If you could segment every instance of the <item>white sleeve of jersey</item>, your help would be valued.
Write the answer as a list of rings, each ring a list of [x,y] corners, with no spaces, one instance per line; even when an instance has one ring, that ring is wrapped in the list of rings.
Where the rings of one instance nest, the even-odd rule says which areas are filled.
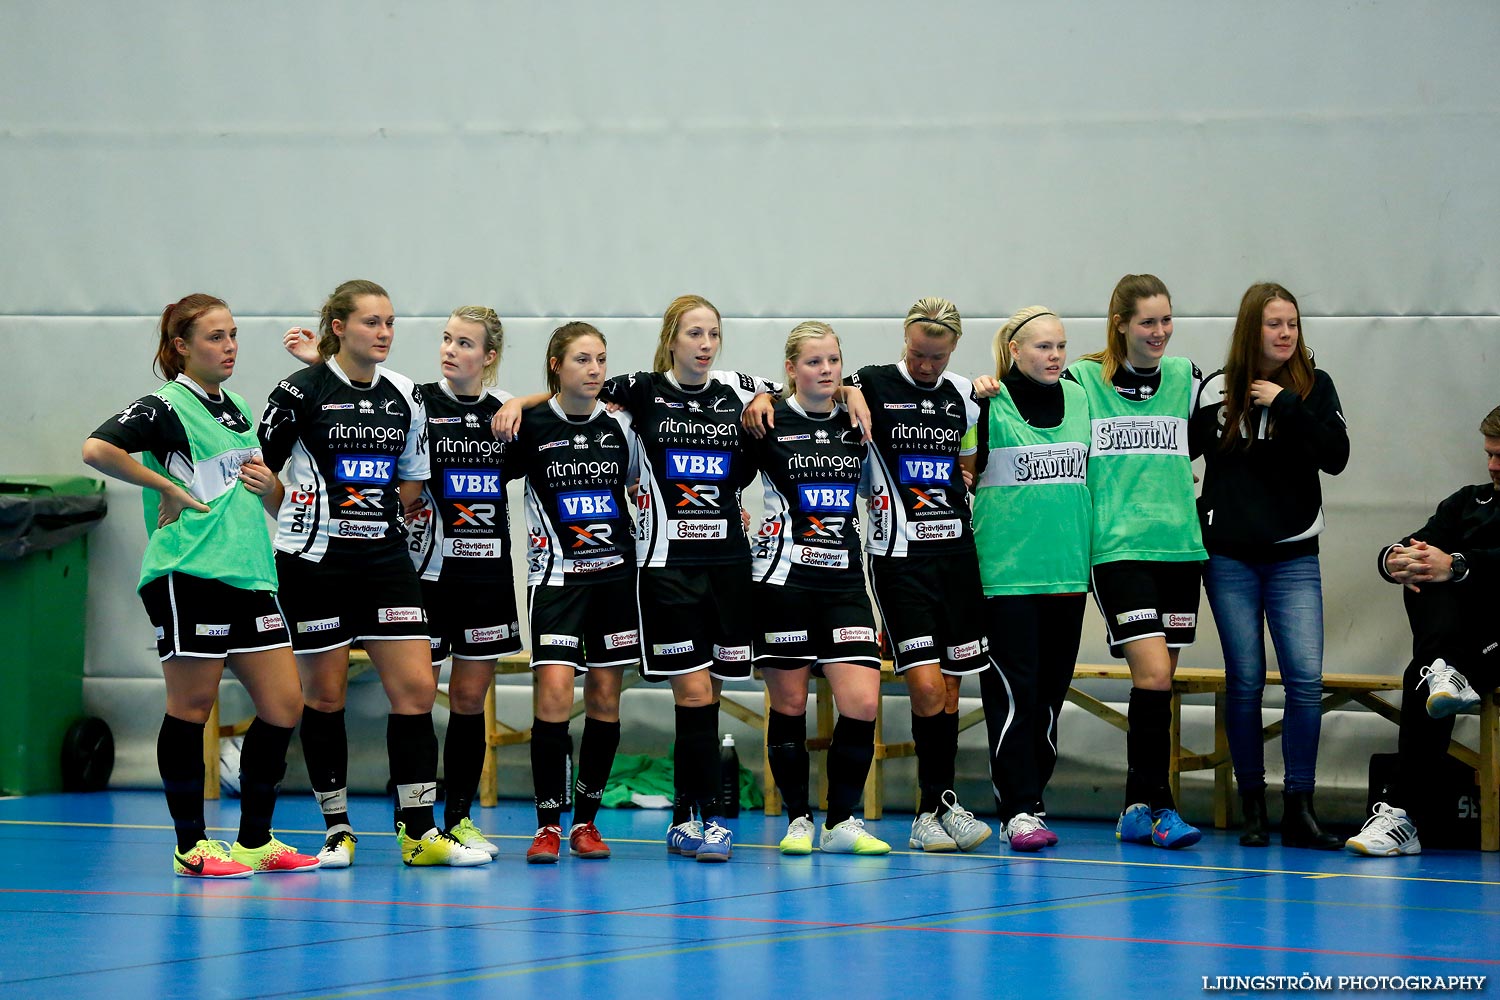
[[[973,382],[964,376],[948,373],[944,373],[960,393],[964,401],[965,413],[965,435],[977,425],[980,414],[980,408],[973,395]],[[973,447],[965,448],[960,451],[960,455],[971,455],[977,452],[977,444]]]
[[[750,374],[726,370],[713,370],[708,373],[710,378],[730,387],[735,391],[740,400],[742,407],[746,405],[756,396],[763,393],[780,394],[783,385]]]
[[[397,474],[400,479],[408,481],[425,481],[431,478],[429,451],[427,447],[427,420],[421,395],[411,380],[397,373],[386,371],[384,373],[406,398],[411,411],[411,415],[405,447],[397,463]]]
[[[495,389],[489,393],[503,405],[516,397],[511,393],[505,390]]]
[[[633,422],[629,413],[625,411],[618,411],[610,414],[611,418],[618,424],[622,436],[628,443],[628,466],[626,474],[626,482],[627,486],[637,481],[640,475],[639,439],[633,431]]]
[[[1194,415],[1201,404],[1200,396],[1204,381],[1204,377],[1200,368],[1194,363],[1190,362],[1192,379],[1189,411],[1187,415],[1189,419]]]

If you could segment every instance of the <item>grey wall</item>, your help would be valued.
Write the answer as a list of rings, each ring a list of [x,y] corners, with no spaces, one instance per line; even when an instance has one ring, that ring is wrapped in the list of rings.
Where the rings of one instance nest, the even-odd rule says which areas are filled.
[[[1374,547],[1418,523],[1442,495],[1483,475],[1475,423],[1496,402],[1494,355],[1500,332],[1500,189],[1492,181],[1500,152],[1500,9],[1490,3],[1138,3],[763,4],[741,9],[653,4],[332,3],[234,8],[151,0],[138,4],[6,5],[0,12],[0,212],[0,357],[5,357],[0,472],[79,472],[78,444],[109,412],[156,385],[148,372],[153,318],[166,302],[200,288],[226,297],[240,321],[244,357],[233,387],[257,403],[290,365],[277,346],[282,328],[311,323],[321,299],[339,280],[362,275],[388,285],[401,318],[393,367],[430,379],[442,316],[459,303],[492,303],[508,321],[503,387],[537,388],[544,336],[560,318],[593,317],[610,337],[614,370],[647,366],[660,309],[681,291],[706,293],[726,313],[727,365],[774,373],[784,332],[802,317],[834,321],[852,365],[892,359],[906,305],[924,293],[951,296],[968,317],[956,369],[983,372],[997,318],[1037,301],[1065,315],[1075,354],[1099,345],[1109,289],[1125,271],[1155,271],[1174,289],[1178,350],[1210,370],[1220,362],[1238,296],[1253,279],[1280,279],[1300,295],[1308,339],[1340,387],[1355,444],[1349,471],[1327,484],[1329,527],[1324,546],[1330,670],[1392,670],[1402,662],[1405,638],[1395,590],[1372,578]],[[87,663],[90,703],[124,734],[119,781],[152,781],[149,741],[161,693],[148,627],[131,590],[142,542],[138,495],[112,486],[113,515],[94,536]],[[1324,778],[1358,774],[1365,745],[1330,739]],[[1184,663],[1214,664],[1218,647],[1210,625]],[[1083,657],[1103,660],[1100,623],[1090,618]],[[1099,756],[1119,750],[1114,732],[1097,734]],[[1086,719],[1073,744],[1093,753]]]

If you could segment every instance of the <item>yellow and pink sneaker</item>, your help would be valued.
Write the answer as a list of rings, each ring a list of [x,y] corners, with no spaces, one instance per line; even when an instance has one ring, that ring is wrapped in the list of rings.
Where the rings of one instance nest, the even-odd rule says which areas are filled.
[[[300,853],[273,837],[264,845],[257,848],[246,848],[238,843],[234,844],[231,850],[232,859],[258,873],[302,872],[315,870],[321,866],[318,857]]]
[[[174,851],[174,872],[179,877],[224,879],[229,878],[248,878],[252,873],[252,867],[235,860],[231,857],[226,844],[220,841],[203,839],[187,852]]]

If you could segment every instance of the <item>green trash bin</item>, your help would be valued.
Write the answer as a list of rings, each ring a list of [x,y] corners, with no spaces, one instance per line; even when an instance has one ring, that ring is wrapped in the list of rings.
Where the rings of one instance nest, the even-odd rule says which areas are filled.
[[[83,679],[88,562],[87,533],[106,513],[103,481],[81,476],[0,476],[0,680],[5,690],[0,702],[0,793],[27,794],[62,789],[60,757],[65,732],[83,713]]]

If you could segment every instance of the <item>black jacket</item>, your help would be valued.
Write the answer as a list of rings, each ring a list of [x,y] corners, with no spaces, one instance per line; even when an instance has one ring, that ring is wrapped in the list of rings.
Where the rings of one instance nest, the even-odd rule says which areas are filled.
[[[1379,554],[1379,571],[1384,578],[1393,582],[1385,567],[1386,557],[1395,545],[1408,545],[1415,540],[1422,540],[1446,553],[1462,552],[1469,567],[1469,574],[1458,586],[1476,580],[1483,587],[1495,587],[1500,573],[1500,493],[1491,482],[1464,487],[1442,501],[1424,526],[1398,542],[1384,547]]]
[[[1313,388],[1305,401],[1292,390],[1282,390],[1269,408],[1253,406],[1243,421],[1250,435],[1249,444],[1226,452],[1221,446],[1225,378],[1222,369],[1204,381],[1190,426],[1191,449],[1205,458],[1205,469],[1198,509],[1206,551],[1249,562],[1273,562],[1317,553],[1317,536],[1324,527],[1319,471],[1337,475],[1347,466],[1350,445],[1339,399],[1331,377],[1316,369]]]

